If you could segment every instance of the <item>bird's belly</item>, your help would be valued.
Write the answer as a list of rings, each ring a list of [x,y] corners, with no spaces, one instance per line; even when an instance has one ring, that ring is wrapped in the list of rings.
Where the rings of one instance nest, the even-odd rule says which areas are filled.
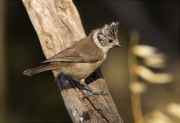
[[[99,67],[100,63],[96,62],[98,63],[71,63],[67,66],[66,67],[62,72],[65,74],[69,75],[78,80],[83,79],[87,77],[92,73]]]

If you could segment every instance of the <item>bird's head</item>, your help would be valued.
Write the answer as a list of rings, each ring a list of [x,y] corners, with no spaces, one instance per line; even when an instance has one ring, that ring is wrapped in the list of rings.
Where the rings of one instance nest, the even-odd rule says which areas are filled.
[[[109,25],[106,24],[103,28],[99,28],[95,30],[93,30],[92,35],[92,39],[95,44],[101,49],[105,52],[107,52],[112,48],[117,46],[118,47],[122,47],[119,43],[117,33],[118,35],[118,32],[119,22],[113,22]]]

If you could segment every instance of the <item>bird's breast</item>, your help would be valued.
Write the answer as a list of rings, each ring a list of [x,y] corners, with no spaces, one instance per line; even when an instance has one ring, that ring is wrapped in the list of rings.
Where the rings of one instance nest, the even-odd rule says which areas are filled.
[[[78,80],[81,79],[83,79],[87,77],[97,69],[101,64],[104,60],[99,61],[94,63],[70,63],[65,69],[64,67],[63,73],[66,74],[67,74]]]

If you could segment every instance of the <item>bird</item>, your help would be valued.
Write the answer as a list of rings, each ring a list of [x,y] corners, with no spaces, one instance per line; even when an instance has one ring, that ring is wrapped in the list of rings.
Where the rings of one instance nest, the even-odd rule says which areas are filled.
[[[40,66],[34,68],[28,69],[23,72],[24,75],[31,76],[38,73],[50,70],[57,70],[64,74],[71,76],[72,78],[76,80],[81,84],[88,88],[92,94],[100,94],[103,92],[97,92],[92,89],[85,83],[85,79],[95,71],[105,60],[107,56],[108,51],[114,47],[121,47],[123,46],[119,44],[118,37],[118,32],[119,22],[113,22],[110,24],[105,24],[102,28],[98,28],[94,30],[92,30],[90,34],[86,37],[85,37],[74,43],[69,47],[64,50],[61,51],[50,58],[42,62]]]

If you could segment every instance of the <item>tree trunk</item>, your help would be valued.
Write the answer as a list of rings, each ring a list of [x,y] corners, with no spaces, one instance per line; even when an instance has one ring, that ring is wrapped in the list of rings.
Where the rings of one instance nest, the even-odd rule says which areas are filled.
[[[61,0],[22,0],[31,20],[32,23],[36,31],[38,36],[44,53],[47,59],[49,58],[57,53],[70,46],[74,42],[79,40],[86,36],[83,29],[79,15],[72,1],[68,0],[63,1]],[[86,79],[86,81],[93,90],[100,91],[104,91],[107,95],[93,95],[83,99],[84,94],[90,93],[89,92],[79,87],[78,83],[73,82],[68,76],[60,74],[56,79],[59,88],[65,104],[71,118],[74,123],[86,122],[99,123],[123,123],[118,113],[118,111],[115,105],[109,92],[104,79],[101,74],[100,69],[97,69],[91,76]],[[53,70],[54,76],[56,76],[59,74],[58,71]]]

